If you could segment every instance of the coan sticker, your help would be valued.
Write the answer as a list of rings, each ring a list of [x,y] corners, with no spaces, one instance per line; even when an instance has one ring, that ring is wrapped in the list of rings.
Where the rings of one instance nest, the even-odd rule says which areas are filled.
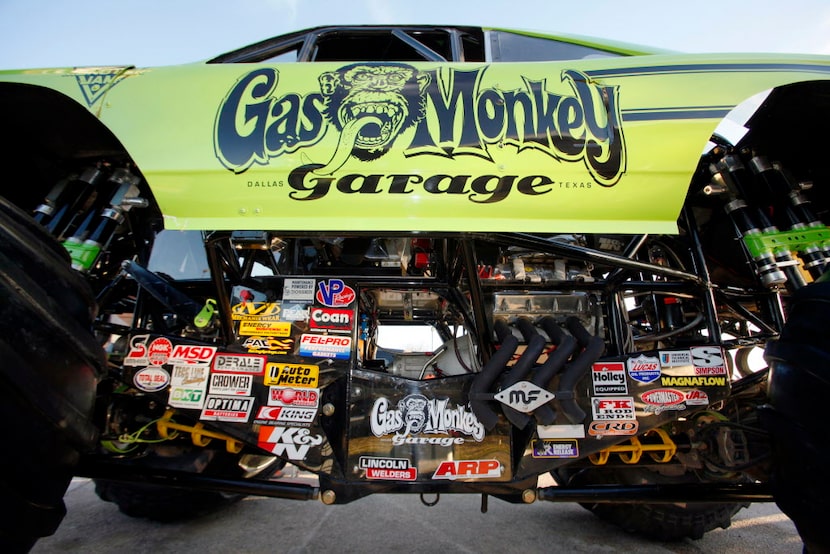
[[[291,364],[268,363],[264,379],[264,384],[271,386],[309,388],[317,388],[319,377],[319,367],[315,365]]]
[[[345,336],[322,335],[312,334],[303,334],[300,341],[299,356],[306,356],[324,358],[343,359],[348,360],[351,356],[351,349],[352,341],[351,337]]]
[[[410,460],[399,458],[388,458],[360,456],[358,465],[359,469],[363,471],[366,479],[387,480],[414,481],[417,477],[417,469],[411,466]]]
[[[627,360],[628,369],[628,373],[631,378],[642,383],[650,383],[657,380],[661,375],[661,367],[658,357],[652,357],[641,354],[640,356],[633,358]]]
[[[356,298],[356,294],[353,288],[347,285],[341,279],[331,279],[318,282],[318,288],[315,298],[317,302],[327,307],[336,308],[340,307],[344,308],[349,306]]]
[[[339,331],[351,331],[353,314],[352,310],[342,310],[327,308],[311,308],[310,313],[309,324],[311,329]]]
[[[258,355],[248,355],[228,354],[224,353],[218,355],[214,358],[212,368],[214,372],[237,373],[243,373],[255,375],[259,375],[263,374],[267,357]]]
[[[214,395],[208,395],[200,416],[200,420],[208,420],[243,423],[248,421],[254,401],[253,397],[218,396]]]
[[[466,479],[489,479],[501,477],[502,471],[502,467],[499,461],[494,459],[489,459],[485,460],[458,460],[442,461],[434,473],[431,479],[443,479],[447,480]]]
[[[170,376],[164,369],[156,367],[148,367],[138,371],[134,374],[133,381],[134,385],[140,390],[151,393],[160,391],[166,388],[170,382]]]
[[[633,397],[621,397],[617,398],[592,398],[593,420],[622,420],[635,419],[635,406]]]
[[[302,407],[318,408],[320,394],[319,389],[301,389],[274,387],[269,387],[268,406]]]
[[[254,420],[254,424],[269,425],[276,425],[281,423],[290,426],[308,426],[313,422],[318,411],[314,408],[304,408],[280,406],[261,406],[258,411]]]
[[[247,396],[251,394],[253,383],[253,376],[249,374],[213,373],[210,377],[210,390],[211,394],[231,396]]]
[[[313,434],[307,429],[303,428],[275,426],[277,427],[261,427],[259,435],[258,446],[276,455],[286,457],[292,460],[305,460],[310,449],[322,444],[324,438],[320,435]]]
[[[578,442],[575,440],[562,441],[542,440],[533,440],[531,444],[532,450],[532,457],[537,458],[579,458]]]
[[[639,424],[635,418],[630,420],[598,421],[593,421],[588,425],[588,435],[598,437],[609,436],[632,436],[638,434]]]
[[[624,395],[628,394],[627,382],[624,362],[602,362],[593,364],[591,373],[594,393],[596,395]]]

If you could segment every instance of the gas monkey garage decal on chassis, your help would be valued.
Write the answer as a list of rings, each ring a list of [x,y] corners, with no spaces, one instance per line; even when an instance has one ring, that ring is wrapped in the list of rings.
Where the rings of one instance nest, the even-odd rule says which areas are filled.
[[[482,175],[360,174],[334,175],[351,157],[370,162],[397,148],[407,157],[422,155],[449,158],[466,154],[493,162],[490,150],[498,145],[542,152],[559,162],[584,164],[596,184],[606,187],[615,186],[626,169],[626,147],[621,125],[617,87],[598,85],[580,71],[564,70],[560,75],[538,80],[524,78],[511,90],[482,86],[488,67],[471,70],[420,70],[407,64],[358,63],[319,75],[320,93],[301,94],[281,91],[279,72],[273,68],[259,68],[242,77],[229,92],[218,111],[215,127],[215,151],[223,166],[240,174],[255,164],[267,165],[272,159],[317,145],[329,131],[337,133],[338,143],[326,164],[319,160],[293,168],[288,177],[289,197],[302,202],[326,197],[333,187],[342,194],[411,194],[421,187],[426,193],[464,195],[473,203],[496,203],[514,193],[535,196],[550,193],[555,182],[549,175]],[[409,144],[400,144],[399,136],[414,127]]]

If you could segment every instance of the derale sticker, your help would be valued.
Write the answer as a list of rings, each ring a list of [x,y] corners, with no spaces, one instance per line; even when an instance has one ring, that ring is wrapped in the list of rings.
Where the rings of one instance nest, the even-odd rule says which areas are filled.
[[[262,375],[264,370],[267,357],[258,355],[246,355],[222,353],[217,355],[213,361],[212,368],[214,372],[236,373],[240,373],[256,375]]]
[[[465,479],[477,479],[500,478],[502,471],[502,467],[499,461],[494,459],[488,459],[484,460],[451,460],[441,462],[431,479],[444,479],[448,480]]]
[[[642,383],[650,383],[657,380],[661,375],[661,366],[658,358],[642,354],[635,358],[631,358],[627,360],[628,369],[628,373],[631,378]]]
[[[254,398],[250,397],[220,396],[216,395],[208,395],[200,416],[200,420],[207,420],[244,423],[248,421],[253,406]]]
[[[328,279],[317,283],[317,291],[314,299],[321,305],[332,308],[344,308],[349,306],[356,298],[356,294],[353,288],[347,285],[340,279]]]
[[[296,302],[313,302],[315,294],[315,279],[289,278],[285,278],[283,284],[283,291],[282,300]]]
[[[365,479],[384,480],[411,481],[417,480],[417,469],[411,465],[409,460],[401,458],[392,458],[360,456],[358,466],[365,474]]]
[[[594,397],[592,401],[593,420],[621,420],[636,419],[635,414],[635,406],[633,397],[620,397],[616,398]]]
[[[311,329],[321,330],[342,331],[349,331],[352,329],[353,311],[341,309],[315,307],[310,309],[309,316],[309,324]]]
[[[532,457],[537,458],[579,458],[578,442],[575,440],[558,441],[548,440],[533,440],[531,445],[532,447]]]
[[[351,337],[345,336],[320,335],[316,334],[302,334],[300,342],[299,356],[304,356],[348,360],[351,356],[351,349],[352,341]]]
[[[211,394],[231,396],[250,396],[253,383],[253,376],[249,374],[217,373],[212,373],[210,377],[210,390]]]
[[[319,367],[315,365],[272,363],[268,363],[264,379],[264,384],[270,386],[306,388],[317,388],[319,379]]]
[[[283,424],[287,426],[308,426],[313,422],[317,413],[317,408],[304,408],[280,406],[260,406],[254,420],[254,424],[267,425],[274,425]]]
[[[168,404],[173,407],[191,409],[202,409],[204,402],[210,373],[207,365],[182,364],[173,366]]]
[[[624,395],[628,394],[625,366],[624,362],[602,362],[593,364],[591,373],[594,393],[596,395]]]
[[[164,369],[156,367],[147,367],[138,371],[134,374],[133,381],[134,385],[140,390],[151,393],[160,391],[166,388],[170,382],[170,376]]]

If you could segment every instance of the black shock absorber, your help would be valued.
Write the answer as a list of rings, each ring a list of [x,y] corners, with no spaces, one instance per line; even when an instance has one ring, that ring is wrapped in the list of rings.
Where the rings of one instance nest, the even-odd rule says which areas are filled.
[[[74,232],[73,224],[78,225],[78,214],[90,200],[96,189],[96,185],[103,181],[105,176],[103,171],[96,167],[90,167],[83,170],[80,174],[71,176],[58,182],[52,189],[41,204],[34,211],[33,218],[47,229],[54,236],[60,241]]]

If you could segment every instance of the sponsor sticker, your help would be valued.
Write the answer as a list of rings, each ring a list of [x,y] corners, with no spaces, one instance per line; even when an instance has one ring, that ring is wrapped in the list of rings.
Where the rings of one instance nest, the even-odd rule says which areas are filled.
[[[333,308],[343,307],[347,307],[355,300],[356,296],[354,289],[347,285],[340,279],[330,279],[325,281],[320,281],[317,285],[318,289],[315,296],[315,300],[321,305]]]
[[[231,311],[231,316],[234,321],[256,321],[260,320],[271,321],[280,321],[281,304],[274,302],[258,301],[248,300],[245,300],[232,306]]]
[[[264,379],[264,385],[274,386],[308,388],[317,388],[319,379],[319,367],[315,365],[268,363]]]
[[[311,329],[339,331],[349,331],[352,329],[353,311],[349,310],[316,307],[309,310],[309,324]]]
[[[660,363],[663,368],[669,367],[686,366],[692,365],[691,351],[687,350],[680,351],[659,351]]]
[[[685,401],[687,405],[692,406],[705,406],[709,405],[709,401],[708,394],[704,391],[693,389],[694,390],[687,391],[685,395]]]
[[[609,436],[632,436],[638,434],[639,422],[635,419],[629,420],[603,421],[593,421],[588,425],[588,435],[598,437]]]
[[[660,377],[661,373],[660,363],[658,357],[648,356],[642,354],[635,358],[631,358],[627,360],[628,369],[628,373],[631,378],[642,383],[650,383],[656,380]]]
[[[702,386],[721,387],[726,386],[728,383],[726,376],[663,376],[661,379],[661,385],[668,387],[698,387]]]
[[[528,381],[521,381],[494,395],[496,400],[518,411],[525,413],[530,413],[537,408],[555,398],[554,394]]]
[[[163,337],[160,337],[153,340],[148,347],[148,360],[151,365],[158,366],[166,364],[173,350],[173,346],[171,341]]]
[[[394,433],[392,440],[393,445],[412,444],[437,444],[441,446],[450,446],[454,444],[464,444],[465,438],[458,436],[435,437],[434,435],[466,435],[473,438],[478,443],[484,439],[485,431],[483,424],[479,422],[474,413],[463,406],[452,407],[447,399],[430,399],[420,394],[411,394],[401,399],[395,408],[386,397],[376,398],[370,413],[370,427],[373,434],[378,437]],[[430,435],[426,437],[412,436],[420,434]]]
[[[253,376],[249,374],[217,373],[213,373],[210,377],[210,390],[211,394],[215,394],[231,396],[250,396],[253,382]]]
[[[308,425],[313,422],[318,410],[314,408],[302,408],[279,406],[261,406],[255,416],[254,423],[264,425],[275,425],[279,423],[284,423],[289,426],[296,424]]]
[[[473,479],[500,478],[502,471],[502,467],[499,461],[494,459],[488,459],[486,460],[455,460],[443,461],[438,467],[432,477],[432,479],[445,479],[449,480],[464,479]]]
[[[585,429],[583,425],[569,424],[562,424],[558,425],[537,425],[537,434],[540,439],[573,438],[585,438]]]
[[[287,337],[291,335],[291,322],[280,321],[276,321],[265,319],[256,319],[254,320],[246,320],[241,322],[239,327],[238,334],[243,336],[256,335],[266,335],[278,337]]]
[[[188,364],[180,364],[173,367],[171,378],[170,392],[168,400],[168,405],[179,408],[201,409],[205,399],[209,376],[209,369],[206,365]]]
[[[686,408],[685,403],[685,393],[674,389],[662,388],[658,388],[643,393],[639,396],[646,405],[646,412],[653,412],[658,415],[664,411],[671,410],[683,410]]]
[[[135,335],[130,338],[129,343],[130,349],[122,364],[128,366],[145,366],[149,364],[147,344],[146,345],[149,335]]]
[[[727,375],[727,369],[721,348],[714,346],[705,346],[703,347],[693,347],[690,349],[694,367],[695,375]]]
[[[233,422],[243,423],[248,421],[253,404],[254,397],[246,397],[208,395],[200,416],[200,420],[207,420]]]
[[[365,471],[365,477],[368,479],[413,481],[417,479],[417,469],[411,466],[410,460],[404,459],[360,456],[359,461],[359,469]]]
[[[263,374],[267,358],[265,356],[232,354],[223,353],[218,355],[214,358],[212,368],[214,372],[237,373],[242,373],[255,375],[259,375]]]
[[[624,395],[628,394],[625,366],[624,362],[603,362],[599,363],[594,363],[592,367],[592,378],[594,395]]]
[[[304,460],[311,448],[322,444],[323,440],[322,435],[313,434],[305,428],[274,426],[276,427],[260,427],[258,446],[276,455],[286,457],[292,460]]]
[[[305,321],[309,319],[309,309],[304,304],[292,303],[284,303],[282,305],[281,319],[292,322]]]
[[[283,285],[283,293],[282,297],[283,301],[310,302],[314,301],[315,291],[315,279],[286,278]]]
[[[537,458],[579,458],[578,443],[576,440],[561,441],[543,440],[532,440],[532,457]]]
[[[621,420],[636,419],[635,414],[635,406],[633,397],[625,397],[611,398],[593,397],[592,402],[593,420]]]
[[[140,390],[151,393],[160,391],[166,388],[170,382],[170,376],[164,369],[157,367],[147,367],[138,371],[134,374],[133,381],[134,385]]]
[[[242,342],[242,346],[247,349],[249,353],[272,355],[280,355],[289,354],[293,351],[294,345],[294,338],[286,338],[255,336],[252,336],[247,338]]]
[[[201,364],[209,364],[217,351],[217,347],[194,345],[176,345],[173,350],[168,360],[170,364],[180,363]]]
[[[268,406],[302,407],[317,408],[319,404],[319,398],[320,396],[319,389],[301,389],[274,387],[270,387],[269,391]]]
[[[322,335],[314,334],[302,334],[300,342],[299,356],[305,356],[326,358],[341,359],[348,360],[351,356],[351,349],[352,341],[351,337],[345,336]]]

